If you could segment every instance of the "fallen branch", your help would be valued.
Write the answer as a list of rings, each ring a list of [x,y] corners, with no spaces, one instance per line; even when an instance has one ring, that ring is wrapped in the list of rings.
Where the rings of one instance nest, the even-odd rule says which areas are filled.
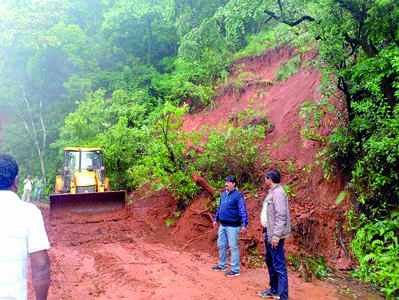
[[[213,197],[216,191],[215,188],[210,185],[209,184],[205,179],[196,173],[195,172],[192,176],[193,181],[199,186],[206,190],[209,194]]]

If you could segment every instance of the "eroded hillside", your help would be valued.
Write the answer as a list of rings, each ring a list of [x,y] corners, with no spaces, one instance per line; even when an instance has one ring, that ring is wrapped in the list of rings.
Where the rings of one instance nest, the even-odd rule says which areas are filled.
[[[216,127],[221,123],[233,122],[235,116],[249,109],[261,112],[267,121],[271,123],[271,127],[264,142],[269,157],[272,162],[270,167],[277,167],[282,171],[283,183],[290,187],[290,195],[291,215],[294,234],[288,243],[288,252],[297,255],[299,249],[312,256],[324,256],[329,264],[339,269],[351,268],[351,260],[347,253],[347,241],[342,231],[344,221],[345,201],[339,206],[334,205],[337,197],[344,188],[344,182],[339,174],[327,181],[323,177],[323,169],[316,164],[316,156],[323,146],[318,140],[307,140],[302,137],[300,131],[306,126],[299,116],[301,103],[318,101],[322,95],[318,92],[321,76],[319,72],[308,66],[305,62],[316,58],[317,53],[313,52],[301,56],[293,48],[278,48],[269,51],[258,57],[242,59],[235,64],[230,82],[238,78],[245,83],[238,88],[233,88],[234,84],[227,84],[227,88],[222,86],[223,95],[215,99],[214,108],[209,108],[197,113],[189,115],[185,118],[184,129],[189,132],[199,129],[203,126]],[[254,196],[247,195],[247,202],[250,212],[250,230],[246,238],[248,246],[254,242],[258,245],[263,245],[261,240],[260,224],[258,216],[262,201],[266,193],[263,187],[259,186],[258,193]],[[288,61],[295,56],[300,56],[302,64],[300,70],[285,81],[280,82],[275,80],[280,64]],[[316,131],[325,137],[330,133],[336,123],[336,116],[326,113]],[[330,99],[338,107],[339,99]],[[216,239],[213,235],[210,239]]]

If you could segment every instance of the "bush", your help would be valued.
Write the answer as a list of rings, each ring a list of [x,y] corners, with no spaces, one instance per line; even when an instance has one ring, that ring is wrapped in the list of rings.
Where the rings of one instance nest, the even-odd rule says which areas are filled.
[[[329,139],[329,155],[327,162],[335,161],[340,168],[350,177],[351,183],[355,196],[360,204],[360,209],[369,219],[387,216],[396,208],[399,200],[399,187],[397,183],[399,179],[399,110],[397,107],[394,112],[393,116],[378,117],[378,113],[365,113],[358,117],[350,124],[348,128],[339,127]]]
[[[268,163],[268,157],[262,157],[262,148],[259,143],[265,139],[265,131],[264,126],[260,125],[256,126],[248,126],[247,128],[237,127],[237,128],[232,125],[227,125],[218,129],[211,129],[206,140],[201,142],[200,145],[204,152],[200,155],[192,153],[196,158],[194,164],[195,169],[201,171],[207,178],[215,181],[222,182],[227,174],[232,174],[236,176],[240,184],[246,183],[258,183],[261,177],[262,167],[258,166],[259,159],[262,159],[264,164]],[[201,140],[202,134],[196,139]]]
[[[397,299],[399,296],[399,270],[397,267],[399,263],[399,245],[398,241],[399,235],[399,212],[391,213],[391,218],[374,222],[367,222],[357,229],[356,235],[351,244],[353,253],[359,261],[359,266],[352,274],[368,282],[383,286],[382,291],[388,299]]]
[[[357,162],[355,168],[352,173],[353,177],[352,181],[355,192],[359,195],[358,200],[363,206],[367,214],[373,216],[383,216],[388,215],[393,209],[397,208],[399,200],[399,187],[398,183],[399,177],[399,120],[397,116],[392,118],[385,120],[381,127],[373,133],[371,137],[364,143],[363,147],[364,155]]]
[[[131,186],[139,187],[151,181],[154,190],[167,188],[181,204],[188,205],[196,195],[199,189],[190,176],[195,172],[200,172],[212,184],[222,184],[226,175],[231,174],[236,175],[240,183],[257,183],[262,176],[262,167],[257,166],[261,151],[260,143],[265,137],[265,130],[263,125],[254,126],[249,124],[246,128],[238,127],[231,125],[213,129],[204,128],[201,134],[194,133],[190,135],[181,130],[181,117],[188,110],[187,106],[179,107],[166,103],[160,114],[154,130],[147,129],[146,137],[142,139],[147,141],[144,147],[143,153],[130,168],[128,172]],[[264,158],[262,162],[267,163],[269,158]],[[204,135],[206,130],[209,131],[205,140]],[[203,150],[198,151],[199,147]]]

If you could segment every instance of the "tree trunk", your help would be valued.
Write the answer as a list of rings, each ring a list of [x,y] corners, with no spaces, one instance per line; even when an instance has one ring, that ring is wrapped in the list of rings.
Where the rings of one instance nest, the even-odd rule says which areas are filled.
[[[46,129],[44,121],[42,114],[42,103],[40,99],[39,106],[39,117],[41,129],[41,142],[40,137],[38,131],[34,122],[33,115],[30,103],[24,92],[23,98],[28,112],[30,121],[30,126],[27,120],[23,116],[21,117],[23,121],[26,130],[28,134],[32,137],[39,160],[40,164],[43,181],[44,185],[42,190],[45,190],[47,183],[45,167],[44,158],[47,140]]]
[[[200,176],[196,173],[195,172],[192,176],[193,181],[200,187],[201,187],[204,189],[213,197],[216,191],[216,189],[210,185],[209,184],[204,178]]]

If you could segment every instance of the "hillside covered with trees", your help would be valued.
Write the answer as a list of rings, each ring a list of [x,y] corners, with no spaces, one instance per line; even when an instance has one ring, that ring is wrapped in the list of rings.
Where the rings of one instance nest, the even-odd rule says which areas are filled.
[[[189,133],[182,130],[184,115],[215,107],[214,99],[232,88],[238,96],[249,79],[259,85],[269,85],[249,72],[234,70],[237,79],[231,80],[233,62],[246,57],[255,57],[274,47],[291,47],[301,54],[314,51],[318,54],[303,65],[298,55],[282,65],[275,80],[285,81],[300,67],[313,67],[321,72],[320,100],[302,104],[301,116],[307,125],[302,130],[303,138],[319,142],[323,146],[316,161],[323,166],[325,180],[329,180],[337,171],[344,176],[348,186],[336,200],[337,204],[349,196],[354,206],[346,212],[347,228],[352,234],[351,251],[359,264],[353,275],[382,287],[382,292],[389,298],[399,297],[398,244],[399,220],[399,107],[399,2],[392,0],[320,0],[316,1],[248,0],[170,0],[75,0],[17,0],[0,2],[0,151],[14,155],[21,166],[21,174],[41,174],[46,180],[46,194],[54,191],[54,178],[62,166],[62,151],[65,146],[103,146],[109,175],[114,189],[137,190],[150,182],[154,190],[168,188],[183,209],[198,195],[199,189],[191,177],[196,171],[212,185],[220,186],[227,171],[236,174],[247,190],[259,185],[262,172],[276,163],[268,160],[262,165],[258,163],[261,143],[272,125],[254,110],[247,112],[255,122],[248,122],[245,114],[239,116],[230,125]],[[337,126],[327,138],[316,131],[325,114],[333,114],[337,120]],[[342,109],[337,109],[329,101],[334,97],[342,100]]]

